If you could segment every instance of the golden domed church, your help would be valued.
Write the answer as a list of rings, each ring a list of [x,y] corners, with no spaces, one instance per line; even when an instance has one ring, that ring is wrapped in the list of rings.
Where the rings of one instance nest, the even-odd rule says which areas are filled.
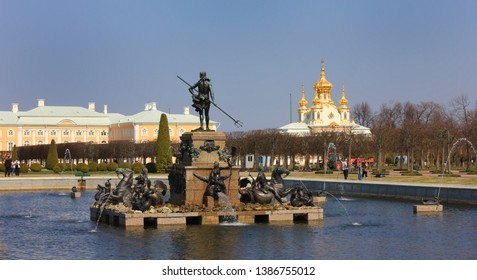
[[[369,128],[357,124],[350,120],[351,116],[348,104],[348,100],[346,99],[344,85],[342,85],[341,94],[338,107],[334,102],[331,96],[331,91],[333,87],[332,83],[327,80],[325,74],[324,61],[322,60],[320,79],[314,83],[314,97],[311,106],[307,108],[308,102],[305,97],[304,85],[302,85],[301,98],[299,102],[298,115],[298,122],[288,124],[280,128],[281,132],[306,135],[312,133],[319,133],[328,131],[339,132],[349,132],[363,134],[371,134]]]

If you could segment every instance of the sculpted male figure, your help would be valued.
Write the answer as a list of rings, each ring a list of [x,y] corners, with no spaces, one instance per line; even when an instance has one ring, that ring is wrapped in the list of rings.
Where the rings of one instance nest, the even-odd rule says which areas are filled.
[[[200,116],[200,128],[195,130],[204,130],[204,118],[205,116],[206,126],[205,130],[209,130],[209,111],[211,102],[209,101],[215,102],[211,82],[210,84],[210,79],[206,77],[206,72],[200,72],[200,77],[199,81],[190,87],[189,90],[193,97],[193,106]],[[198,93],[196,96],[193,92],[194,88],[198,88]]]

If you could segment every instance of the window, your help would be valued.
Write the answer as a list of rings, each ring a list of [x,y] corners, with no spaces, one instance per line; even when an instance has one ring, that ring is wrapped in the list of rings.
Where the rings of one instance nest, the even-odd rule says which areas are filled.
[[[179,136],[182,136],[183,133],[185,133],[185,131],[182,127],[179,131]]]
[[[158,134],[159,129],[157,128],[155,128],[154,131],[154,136],[157,136]]]
[[[76,132],[76,136],[82,136],[82,131],[81,130],[77,130]]]
[[[69,136],[70,135],[70,131],[68,130],[64,130],[63,132],[63,136]]]
[[[148,130],[145,128],[142,129],[142,134],[143,136],[147,136],[148,134]]]
[[[90,136],[94,136],[95,135],[93,130],[90,130],[88,134]]]
[[[173,131],[170,127],[169,129],[169,135],[172,136],[173,136]]]
[[[104,130],[101,131],[101,136],[107,136],[107,132]]]
[[[30,136],[30,130],[26,129],[25,131],[24,129],[24,136]]]
[[[40,139],[37,143],[38,145],[42,145],[43,143],[42,139],[41,141]]]
[[[24,144],[24,146],[29,146],[30,144],[30,142],[29,141],[25,141]]]
[[[37,135],[39,136],[43,136],[44,134],[43,130],[38,130]]]
[[[56,136],[56,130],[51,130],[50,135],[52,136]]]
[[[8,135],[9,137],[13,137],[14,135],[14,131],[12,130],[8,130]]]
[[[12,151],[14,146],[14,142],[8,142],[8,151]]]

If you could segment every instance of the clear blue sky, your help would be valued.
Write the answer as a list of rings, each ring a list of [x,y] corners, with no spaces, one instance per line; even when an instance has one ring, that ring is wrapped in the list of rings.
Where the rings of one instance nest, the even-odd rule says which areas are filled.
[[[290,94],[292,94],[292,118],[296,122],[302,83],[309,103],[313,97],[313,83],[319,79],[322,57],[325,61],[327,79],[333,83],[332,98],[338,103],[343,81],[351,107],[366,100],[375,111],[383,104],[395,101],[435,101],[444,105],[457,95],[469,95],[474,107],[477,94],[477,1],[472,0],[344,1],[265,0],[227,1],[111,1],[47,1],[0,0],[0,111],[10,111],[12,103],[18,103],[22,111],[36,108],[37,99],[45,99],[46,105],[76,105],[86,107],[94,101],[99,112],[106,103],[110,112],[133,114],[143,110],[145,103],[156,102],[159,110],[179,114],[192,103],[187,88],[176,76],[180,76],[192,83],[198,79],[200,71],[206,71],[214,86],[217,104],[244,124],[243,130],[279,127],[288,123],[290,118]],[[223,114],[213,107],[210,117],[221,123],[220,131],[240,130]]]

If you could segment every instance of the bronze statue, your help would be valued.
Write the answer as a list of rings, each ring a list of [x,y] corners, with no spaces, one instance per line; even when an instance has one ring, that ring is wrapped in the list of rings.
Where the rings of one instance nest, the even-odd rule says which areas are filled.
[[[313,200],[313,196],[312,192],[299,185],[294,188],[294,190],[290,197],[290,204],[295,207],[308,206],[314,206]]]
[[[285,178],[290,173],[287,169],[277,166],[272,173],[272,177],[270,181],[266,180],[265,189],[260,185],[259,180],[263,180],[264,175],[260,175],[255,179],[244,178],[239,181],[239,193],[241,194],[240,201],[244,203],[248,203],[271,204],[274,197],[279,203],[283,203],[281,199],[285,197],[289,194],[294,192],[296,187],[286,188],[285,190],[282,174],[285,174]]]
[[[194,173],[193,175],[199,179],[207,183],[208,184],[204,196],[211,196],[215,198],[213,199],[218,199],[218,193],[221,192],[225,194],[226,192],[225,180],[229,178],[231,174],[224,176],[220,174],[222,170],[228,169],[232,168],[230,162],[227,167],[222,168],[220,167],[218,162],[214,162],[214,164],[213,169],[212,169],[208,178],[198,175]]]
[[[232,120],[237,127],[242,127],[243,123],[239,120],[235,119],[226,112],[221,108],[214,102],[214,95],[212,90],[212,86],[209,79],[206,76],[206,72],[200,72],[200,79],[195,85],[191,85],[179,76],[177,76],[179,79],[189,86],[189,92],[191,93],[193,100],[193,106],[200,115],[200,119],[201,127],[195,130],[203,130],[203,120],[205,114],[206,122],[206,130],[210,130],[208,126],[209,122],[209,114],[210,104],[214,105],[218,109],[226,115]],[[194,90],[199,94],[196,95],[194,94]],[[199,87],[199,90],[195,89]]]
[[[164,204],[164,197],[167,191],[167,187],[161,180],[156,180],[153,185],[148,178],[146,168],[143,169],[141,174],[135,178],[134,178],[137,182],[133,185],[133,176],[134,172],[130,169],[124,168],[116,169],[117,176],[122,175],[123,177],[113,190],[109,178],[103,187],[99,183],[97,187],[98,191],[95,195],[95,205],[102,207],[111,204],[115,205],[122,203],[127,207],[136,210],[145,211],[149,210],[152,206],[156,206]]]
[[[205,130],[210,130],[209,125],[209,112],[211,101],[214,102],[214,96],[210,79],[206,76],[206,72],[200,72],[200,78],[198,82],[193,85],[189,87],[189,91],[192,95],[193,99],[193,105],[192,105],[199,114],[200,120],[200,128],[195,130],[204,130],[204,115],[206,124]],[[198,94],[196,95],[193,93],[195,88],[198,88]]]
[[[256,181],[257,181],[257,186],[259,186],[262,191],[266,194],[271,191],[273,195],[277,201],[281,204],[282,204],[282,201],[280,196],[277,192],[276,189],[271,186],[271,181],[267,179],[262,166],[260,166],[258,170],[258,173]]]

